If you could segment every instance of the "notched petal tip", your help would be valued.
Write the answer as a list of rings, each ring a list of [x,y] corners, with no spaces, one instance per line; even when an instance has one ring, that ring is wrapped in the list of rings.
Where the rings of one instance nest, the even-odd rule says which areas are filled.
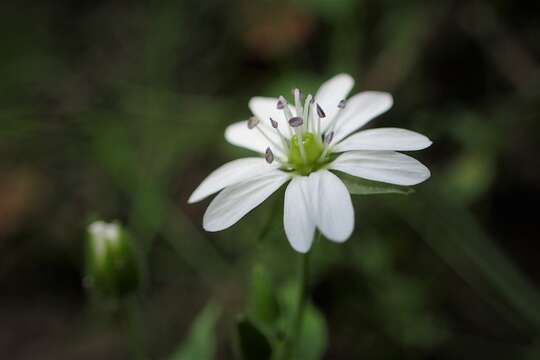
[[[310,245],[306,247],[302,247],[297,245],[290,242],[291,247],[297,252],[303,254],[305,254],[309,252],[312,246],[312,244],[308,244]]]

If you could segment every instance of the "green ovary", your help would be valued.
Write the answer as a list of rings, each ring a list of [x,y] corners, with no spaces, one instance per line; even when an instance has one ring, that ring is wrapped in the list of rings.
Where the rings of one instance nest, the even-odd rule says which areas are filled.
[[[291,140],[291,147],[288,156],[289,162],[300,175],[308,175],[322,166],[326,162],[325,159],[319,159],[323,152],[323,145],[319,142],[314,134],[310,133],[304,133],[302,137],[302,143],[304,148],[305,160],[302,156],[301,150],[300,148],[298,135],[294,135]]]

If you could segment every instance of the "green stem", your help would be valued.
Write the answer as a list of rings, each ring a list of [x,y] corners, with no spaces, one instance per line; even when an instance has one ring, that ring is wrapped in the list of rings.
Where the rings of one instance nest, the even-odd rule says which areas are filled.
[[[297,357],[301,335],[304,316],[307,299],[307,295],[309,287],[309,253],[301,254],[300,263],[300,270],[298,282],[299,290],[298,302],[292,329],[291,343],[293,359]]]

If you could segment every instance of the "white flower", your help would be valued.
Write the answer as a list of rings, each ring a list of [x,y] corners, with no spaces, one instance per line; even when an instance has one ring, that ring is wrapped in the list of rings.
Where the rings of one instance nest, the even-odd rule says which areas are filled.
[[[211,202],[203,218],[203,228],[208,231],[220,231],[233,225],[288,181],[284,203],[284,229],[290,243],[296,251],[304,253],[310,250],[316,228],[328,239],[337,242],[343,242],[349,238],[354,228],[354,212],[349,192],[344,184],[332,171],[338,171],[370,180],[400,185],[414,185],[424,181],[430,177],[429,169],[413,158],[398,152],[424,149],[432,144],[427,137],[412,131],[396,128],[370,129],[354,133],[360,128],[377,116],[387,111],[393,105],[392,97],[389,93],[370,91],[360,93],[344,101],[355,81],[348,74],[339,74],[323,84],[314,97],[308,95],[302,103],[302,95],[298,89],[293,90],[294,104],[289,105],[283,97],[277,98],[254,97],[250,100],[249,107],[254,116],[248,120],[230,125],[225,132],[225,137],[230,143],[263,154],[265,158],[253,157],[235,160],[222,166],[209,175],[192,194],[188,202],[193,203],[222,190]]]

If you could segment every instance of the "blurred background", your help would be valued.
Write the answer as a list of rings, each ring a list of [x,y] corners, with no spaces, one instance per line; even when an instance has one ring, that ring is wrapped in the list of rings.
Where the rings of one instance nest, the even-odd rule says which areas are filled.
[[[131,348],[140,346],[150,359],[233,359],[234,318],[251,306],[260,283],[285,289],[295,278],[297,257],[286,241],[279,216],[283,193],[278,193],[229,230],[208,234],[201,229],[202,216],[209,201],[187,206],[187,198],[209,172],[225,162],[250,153],[225,143],[222,132],[229,123],[249,117],[247,102],[252,95],[289,95],[293,86],[314,94],[320,83],[338,72],[348,72],[357,80],[353,93],[364,90],[390,91],[394,97],[395,107],[369,125],[403,127],[428,135],[435,143],[430,149],[413,154],[432,170],[432,178],[410,195],[353,196],[357,225],[352,238],[342,246],[321,240],[314,248],[310,297],[313,303],[309,359],[540,359],[540,283],[538,209],[540,198],[539,144],[540,136],[540,3],[535,1],[412,1],[339,0],[253,1],[244,0],[166,1],[24,1],[0,3],[0,355],[7,359],[131,359]],[[115,304],[97,299],[84,287],[86,226],[94,219],[119,220],[131,234],[143,265],[144,279],[138,295],[138,339],[130,335],[128,321]]]

